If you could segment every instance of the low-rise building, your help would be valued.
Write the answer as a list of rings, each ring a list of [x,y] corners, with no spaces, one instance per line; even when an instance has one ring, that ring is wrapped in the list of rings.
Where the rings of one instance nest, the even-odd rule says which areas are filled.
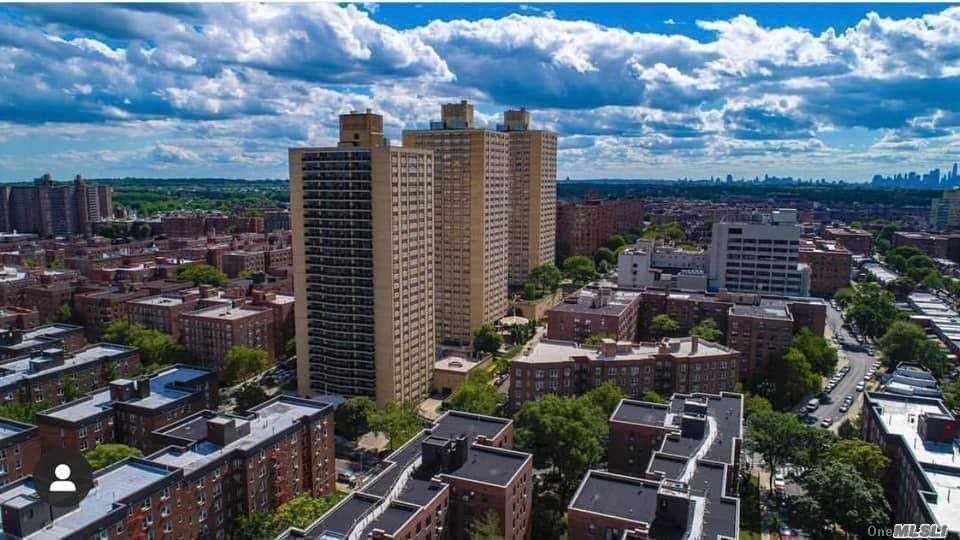
[[[810,295],[825,297],[831,297],[840,289],[850,286],[853,268],[853,256],[851,252],[835,243],[822,241],[816,242],[810,242],[802,241],[799,253],[799,261],[808,265],[811,269],[810,286]]]
[[[640,343],[606,340],[598,347],[587,347],[576,343],[546,340],[528,346],[520,356],[510,362],[509,406],[515,410],[525,402],[538,399],[546,395],[577,396],[608,381],[617,385],[628,395],[636,399],[649,389],[666,396],[675,392],[716,392],[733,390],[738,380],[740,353],[724,346],[694,337]]]
[[[104,328],[112,321],[123,319],[126,314],[126,302],[150,295],[146,289],[138,288],[131,284],[123,284],[106,290],[98,290],[74,294],[73,300],[74,304],[74,315],[83,323],[88,339],[94,339],[100,336]]]
[[[637,337],[637,319],[640,302],[640,292],[628,291],[605,287],[593,288],[588,287],[569,295],[560,303],[547,312],[547,338],[556,340],[581,342],[594,335],[609,337],[619,341],[635,341]]]
[[[98,343],[68,354],[62,349],[47,349],[0,363],[0,395],[3,403],[15,403],[28,404],[45,403],[49,405],[58,405],[65,402],[67,385],[71,385],[76,391],[86,393],[99,388],[114,374],[124,377],[132,376],[140,370],[138,349],[109,343]]]
[[[240,345],[265,350],[271,363],[275,357],[275,345],[273,311],[267,308],[241,304],[235,302],[181,314],[181,341],[194,358],[206,366],[222,372],[224,359],[230,348]]]
[[[868,256],[872,254],[874,240],[872,234],[864,230],[847,227],[841,228],[827,228],[824,232],[823,237],[828,240],[834,240],[842,247],[848,250],[853,254],[857,255]]]
[[[924,232],[899,231],[894,233],[892,243],[894,248],[904,246],[913,246],[932,258],[948,258],[949,248],[949,238],[945,235],[935,234]]]
[[[0,329],[17,329],[24,330],[32,328],[40,324],[39,312],[35,309],[9,305],[0,305]]]
[[[383,471],[304,530],[290,529],[280,538],[398,538],[466,540],[473,524],[492,511],[497,515],[502,528],[499,536],[505,540],[522,540],[530,537],[530,516],[532,500],[532,454],[512,450],[513,424],[510,420],[449,410],[430,428],[423,431],[386,458]]]
[[[0,417],[0,486],[17,481],[27,476],[32,475],[41,454],[41,445],[39,433],[37,426]]]
[[[200,300],[199,291],[194,289],[184,291],[134,299],[125,302],[128,320],[133,323],[169,334],[175,341],[179,340],[180,332],[180,318],[183,313],[195,311]]]
[[[934,524],[947,526],[948,538],[960,537],[960,498],[955,497],[960,481],[960,451],[957,440],[959,421],[939,399],[898,394],[866,392],[862,418],[862,435],[865,440],[878,445],[890,461],[882,479],[885,494],[893,513],[892,523]]]
[[[47,349],[61,349],[68,353],[78,350],[85,344],[84,330],[81,326],[59,323],[42,326],[25,331],[17,329],[9,329],[5,331],[0,331],[0,359],[11,358],[41,351]]]
[[[669,404],[661,405],[623,400],[610,419],[609,472],[592,470],[587,473],[570,502],[567,513],[570,540],[605,538],[631,540],[646,540],[650,538],[737,538],[739,533],[739,501],[737,487],[743,431],[743,400],[740,394],[723,393],[717,394],[675,394]]]
[[[243,273],[251,274],[264,271],[266,267],[265,264],[265,255],[264,251],[238,251],[223,253],[221,261],[221,270],[229,277],[234,278]]]
[[[0,511],[3,536],[36,540],[83,540],[91,538],[164,538],[228,539],[235,518],[270,511],[301,493],[323,498],[333,493],[335,472],[331,405],[282,395],[256,407],[246,416],[221,415],[208,411],[196,414],[158,433],[172,445],[146,458],[127,458],[94,473],[94,486],[76,509],[54,509],[39,498],[31,479],[22,479],[0,489]]]
[[[179,364],[153,375],[136,379],[118,379],[110,382],[107,388],[96,391],[85,397],[45,411],[36,417],[44,449],[67,448],[83,452],[105,443],[122,443],[139,449],[145,453],[159,450],[159,444],[151,437],[154,431],[196,412],[215,408],[217,403],[217,376],[212,370]]]

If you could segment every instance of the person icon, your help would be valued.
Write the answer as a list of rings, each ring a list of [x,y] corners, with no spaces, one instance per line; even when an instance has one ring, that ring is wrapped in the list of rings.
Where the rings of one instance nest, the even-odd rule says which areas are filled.
[[[70,466],[66,464],[58,464],[54,471],[57,480],[51,483],[48,491],[62,493],[68,492],[72,493],[77,491],[76,484],[72,481],[68,480],[70,477],[72,472]]]

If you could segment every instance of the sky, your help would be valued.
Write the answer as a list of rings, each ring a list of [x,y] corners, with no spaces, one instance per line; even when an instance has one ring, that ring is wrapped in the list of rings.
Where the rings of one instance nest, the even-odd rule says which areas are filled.
[[[696,178],[769,175],[866,181],[875,174],[950,167],[960,156],[960,6],[914,4],[774,5],[740,4],[231,4],[0,5],[0,181],[26,181],[48,172],[61,180],[83,176],[287,178],[288,147],[330,145],[336,140],[337,114],[369,108],[384,115],[387,135],[398,142],[402,129],[420,128],[439,117],[440,103],[468,99],[476,105],[478,124],[493,127],[507,108],[527,107],[534,129],[550,129],[559,135],[558,174],[559,178]]]

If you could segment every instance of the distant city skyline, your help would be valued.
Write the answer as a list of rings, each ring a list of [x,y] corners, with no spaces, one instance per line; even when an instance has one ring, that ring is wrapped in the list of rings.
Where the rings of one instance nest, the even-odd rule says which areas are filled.
[[[447,4],[443,5],[223,4],[129,5],[0,5],[0,62],[7,74],[0,80],[0,181],[26,181],[49,171],[58,181],[83,176],[286,178],[288,146],[326,146],[336,141],[336,114],[369,107],[384,113],[386,135],[399,144],[401,130],[426,126],[441,102],[469,99],[476,104],[478,124],[493,126],[503,109],[524,106],[533,112],[534,126],[558,133],[558,178],[652,178],[657,179],[774,176],[869,182],[873,176],[948,169],[960,156],[960,59],[960,8],[941,5],[709,5]]]

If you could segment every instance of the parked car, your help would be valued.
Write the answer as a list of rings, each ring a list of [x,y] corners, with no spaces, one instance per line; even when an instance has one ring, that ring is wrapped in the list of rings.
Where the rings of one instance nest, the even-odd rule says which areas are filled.
[[[859,383],[856,387],[856,391],[859,392],[863,392],[865,388],[865,387],[864,383]]]
[[[833,423],[833,419],[830,417],[825,417],[821,422],[821,427],[825,428],[829,428]]]
[[[849,410],[850,406],[851,405],[847,403],[843,403],[839,408],[839,410],[841,413],[845,413]]]

